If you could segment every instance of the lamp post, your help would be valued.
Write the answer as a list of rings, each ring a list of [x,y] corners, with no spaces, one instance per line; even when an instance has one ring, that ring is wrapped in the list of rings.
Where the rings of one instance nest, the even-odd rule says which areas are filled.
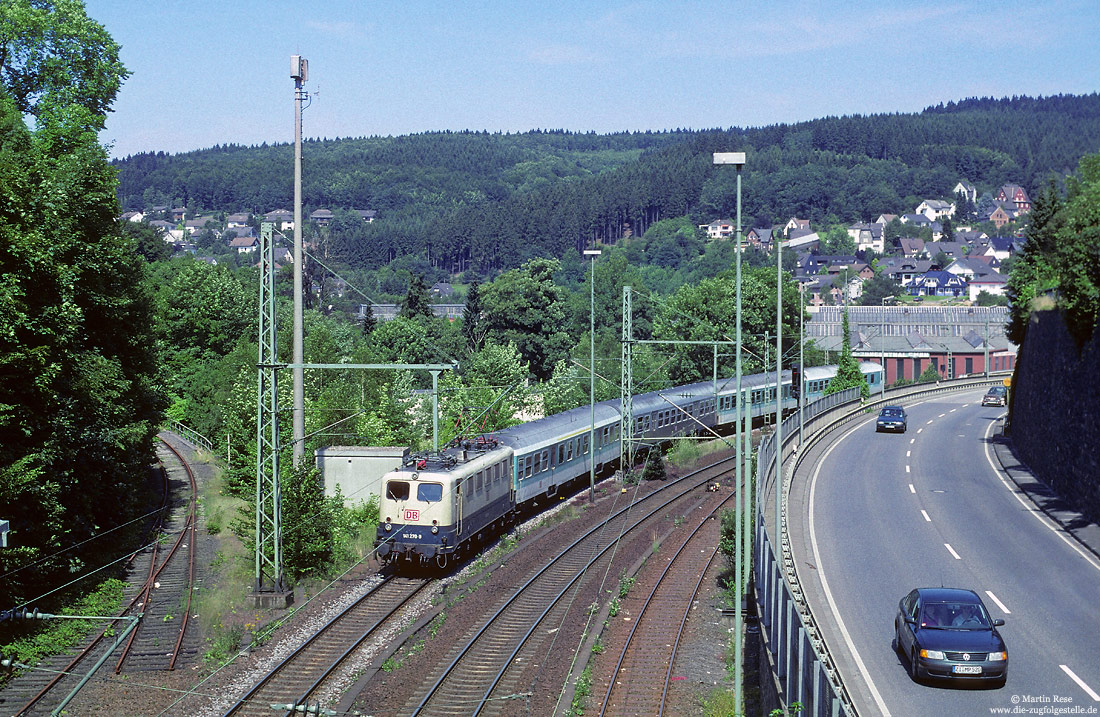
[[[799,374],[798,397],[799,429],[799,442],[798,440],[799,451],[801,451],[804,444],[804,418],[803,414],[804,400],[804,373],[805,369],[804,360],[804,329],[803,322],[805,307],[804,293],[805,285],[800,280],[799,285],[800,302],[799,307]]]
[[[897,296],[891,295],[882,298],[882,312],[880,315],[880,343],[882,367],[882,382],[880,395],[884,398],[885,394],[886,376],[885,351],[885,306],[887,300],[894,300]]]
[[[296,468],[304,459],[304,371],[301,366],[304,362],[303,339],[303,285],[302,202],[302,101],[305,95],[303,84],[308,80],[308,60],[294,54],[291,58],[291,76],[295,82],[294,177],[293,302],[293,325],[292,358],[295,366],[292,370],[292,415],[293,463]]]
[[[602,254],[602,250],[584,250],[584,255],[590,257],[590,403],[591,419],[589,445],[590,457],[590,490],[589,497],[590,503],[595,503],[594,492],[596,449],[594,430],[595,426],[594,395],[595,378],[594,367],[594,288],[595,280],[594,265],[596,257]]]
[[[734,165],[736,169],[736,230],[737,242],[735,254],[736,292],[736,351],[735,362],[737,407],[737,420],[744,443],[736,461],[735,478],[736,483],[735,550],[737,564],[735,568],[735,583],[736,603],[735,608],[734,675],[735,711],[740,713],[742,709],[743,654],[742,643],[743,618],[742,613],[742,599],[747,583],[747,572],[749,563],[745,555],[749,542],[749,504],[747,498],[747,489],[749,484],[747,452],[751,439],[744,425],[752,419],[744,405],[742,390],[742,283],[741,260],[742,248],[741,201],[741,172],[747,155],[743,152],[717,152],[712,155],[713,165]]]

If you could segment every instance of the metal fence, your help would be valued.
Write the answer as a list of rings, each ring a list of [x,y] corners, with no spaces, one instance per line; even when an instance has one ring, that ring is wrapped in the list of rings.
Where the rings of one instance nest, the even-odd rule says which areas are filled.
[[[167,423],[168,430],[176,434],[196,448],[202,448],[211,453],[214,453],[213,443],[207,438],[193,429],[180,422],[168,418]]]
[[[758,449],[757,473],[756,549],[754,559],[755,598],[761,621],[761,629],[770,658],[780,704],[786,707],[796,702],[803,706],[799,714],[814,717],[835,717],[841,714],[856,715],[856,711],[824,638],[805,598],[787,532],[786,499],[782,503],[781,530],[776,529],[777,516],[773,515],[770,529],[767,515],[775,500],[775,437],[774,433],[762,441]],[[1000,383],[1005,373],[995,377],[957,380],[934,384],[913,385],[887,391],[885,397],[876,394],[868,403],[860,403],[858,389],[851,389],[819,399],[783,420],[782,429],[784,465],[792,464],[791,469],[784,469],[783,496],[788,495],[793,469],[806,451],[834,428],[865,416],[882,404]],[[778,551],[772,536],[778,532],[781,536]],[[805,441],[799,446],[801,419]]]

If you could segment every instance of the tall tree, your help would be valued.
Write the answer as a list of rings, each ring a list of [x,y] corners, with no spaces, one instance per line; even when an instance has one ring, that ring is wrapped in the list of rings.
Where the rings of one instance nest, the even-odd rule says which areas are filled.
[[[0,3],[0,196],[4,196],[0,219],[0,378],[0,514],[13,517],[19,546],[0,553],[0,594],[13,604],[70,581],[89,563],[110,563],[102,541],[84,542],[102,527],[123,524],[138,510],[146,462],[152,458],[152,441],[166,402],[160,389],[151,297],[145,286],[145,262],[137,253],[138,241],[123,236],[118,220],[117,179],[96,134],[126,72],[117,61],[117,47],[101,27],[85,16],[81,3],[14,0]],[[23,121],[26,114],[34,116],[33,131]],[[15,572],[32,562],[36,569]]]
[[[483,343],[484,337],[480,327],[481,319],[481,306],[480,285],[478,281],[474,279],[468,287],[462,322],[462,332],[467,344],[468,349],[472,352],[477,351]]]
[[[543,381],[552,375],[554,363],[566,354],[571,342],[565,330],[565,309],[563,292],[554,281],[554,274],[561,265],[556,259],[531,259],[519,268],[504,273],[486,287],[481,297],[487,340],[501,344],[514,343],[519,351],[523,362],[528,364],[533,375]]]
[[[430,319],[433,315],[430,299],[429,288],[422,275],[417,274],[412,276],[406,295],[401,304],[400,315],[407,318],[424,317]]]
[[[851,350],[848,311],[846,306],[843,311],[842,322],[842,342],[840,356],[836,375],[830,380],[825,390],[825,395],[830,395],[854,387],[859,387],[861,398],[865,400],[870,397],[869,386],[864,378],[858,361],[854,357]]]

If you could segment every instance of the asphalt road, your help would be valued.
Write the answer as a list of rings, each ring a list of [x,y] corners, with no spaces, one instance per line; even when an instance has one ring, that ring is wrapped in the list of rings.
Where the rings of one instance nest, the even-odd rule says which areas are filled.
[[[1036,708],[1031,714],[1100,714],[1100,562],[1036,509],[1003,477],[988,441],[1005,409],[980,407],[981,391],[942,396],[910,406],[907,434],[876,434],[873,415],[840,430],[834,440],[804,461],[790,507],[803,520],[791,529],[798,567],[810,601],[861,715],[967,715],[1030,714],[1013,708]],[[1002,617],[1009,656],[1008,684],[1000,689],[914,683],[891,646],[897,602],[913,587],[963,587],[979,592],[994,618]]]

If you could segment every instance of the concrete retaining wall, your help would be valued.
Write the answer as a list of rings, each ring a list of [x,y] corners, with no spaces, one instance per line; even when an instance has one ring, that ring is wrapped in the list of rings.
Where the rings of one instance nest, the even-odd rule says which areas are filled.
[[[1046,482],[1079,511],[1095,521],[1100,521],[1100,329],[1080,353],[1058,310],[1033,312],[1025,341],[1020,350],[1013,382],[1011,401],[1011,438],[1018,454],[1037,476]]]

